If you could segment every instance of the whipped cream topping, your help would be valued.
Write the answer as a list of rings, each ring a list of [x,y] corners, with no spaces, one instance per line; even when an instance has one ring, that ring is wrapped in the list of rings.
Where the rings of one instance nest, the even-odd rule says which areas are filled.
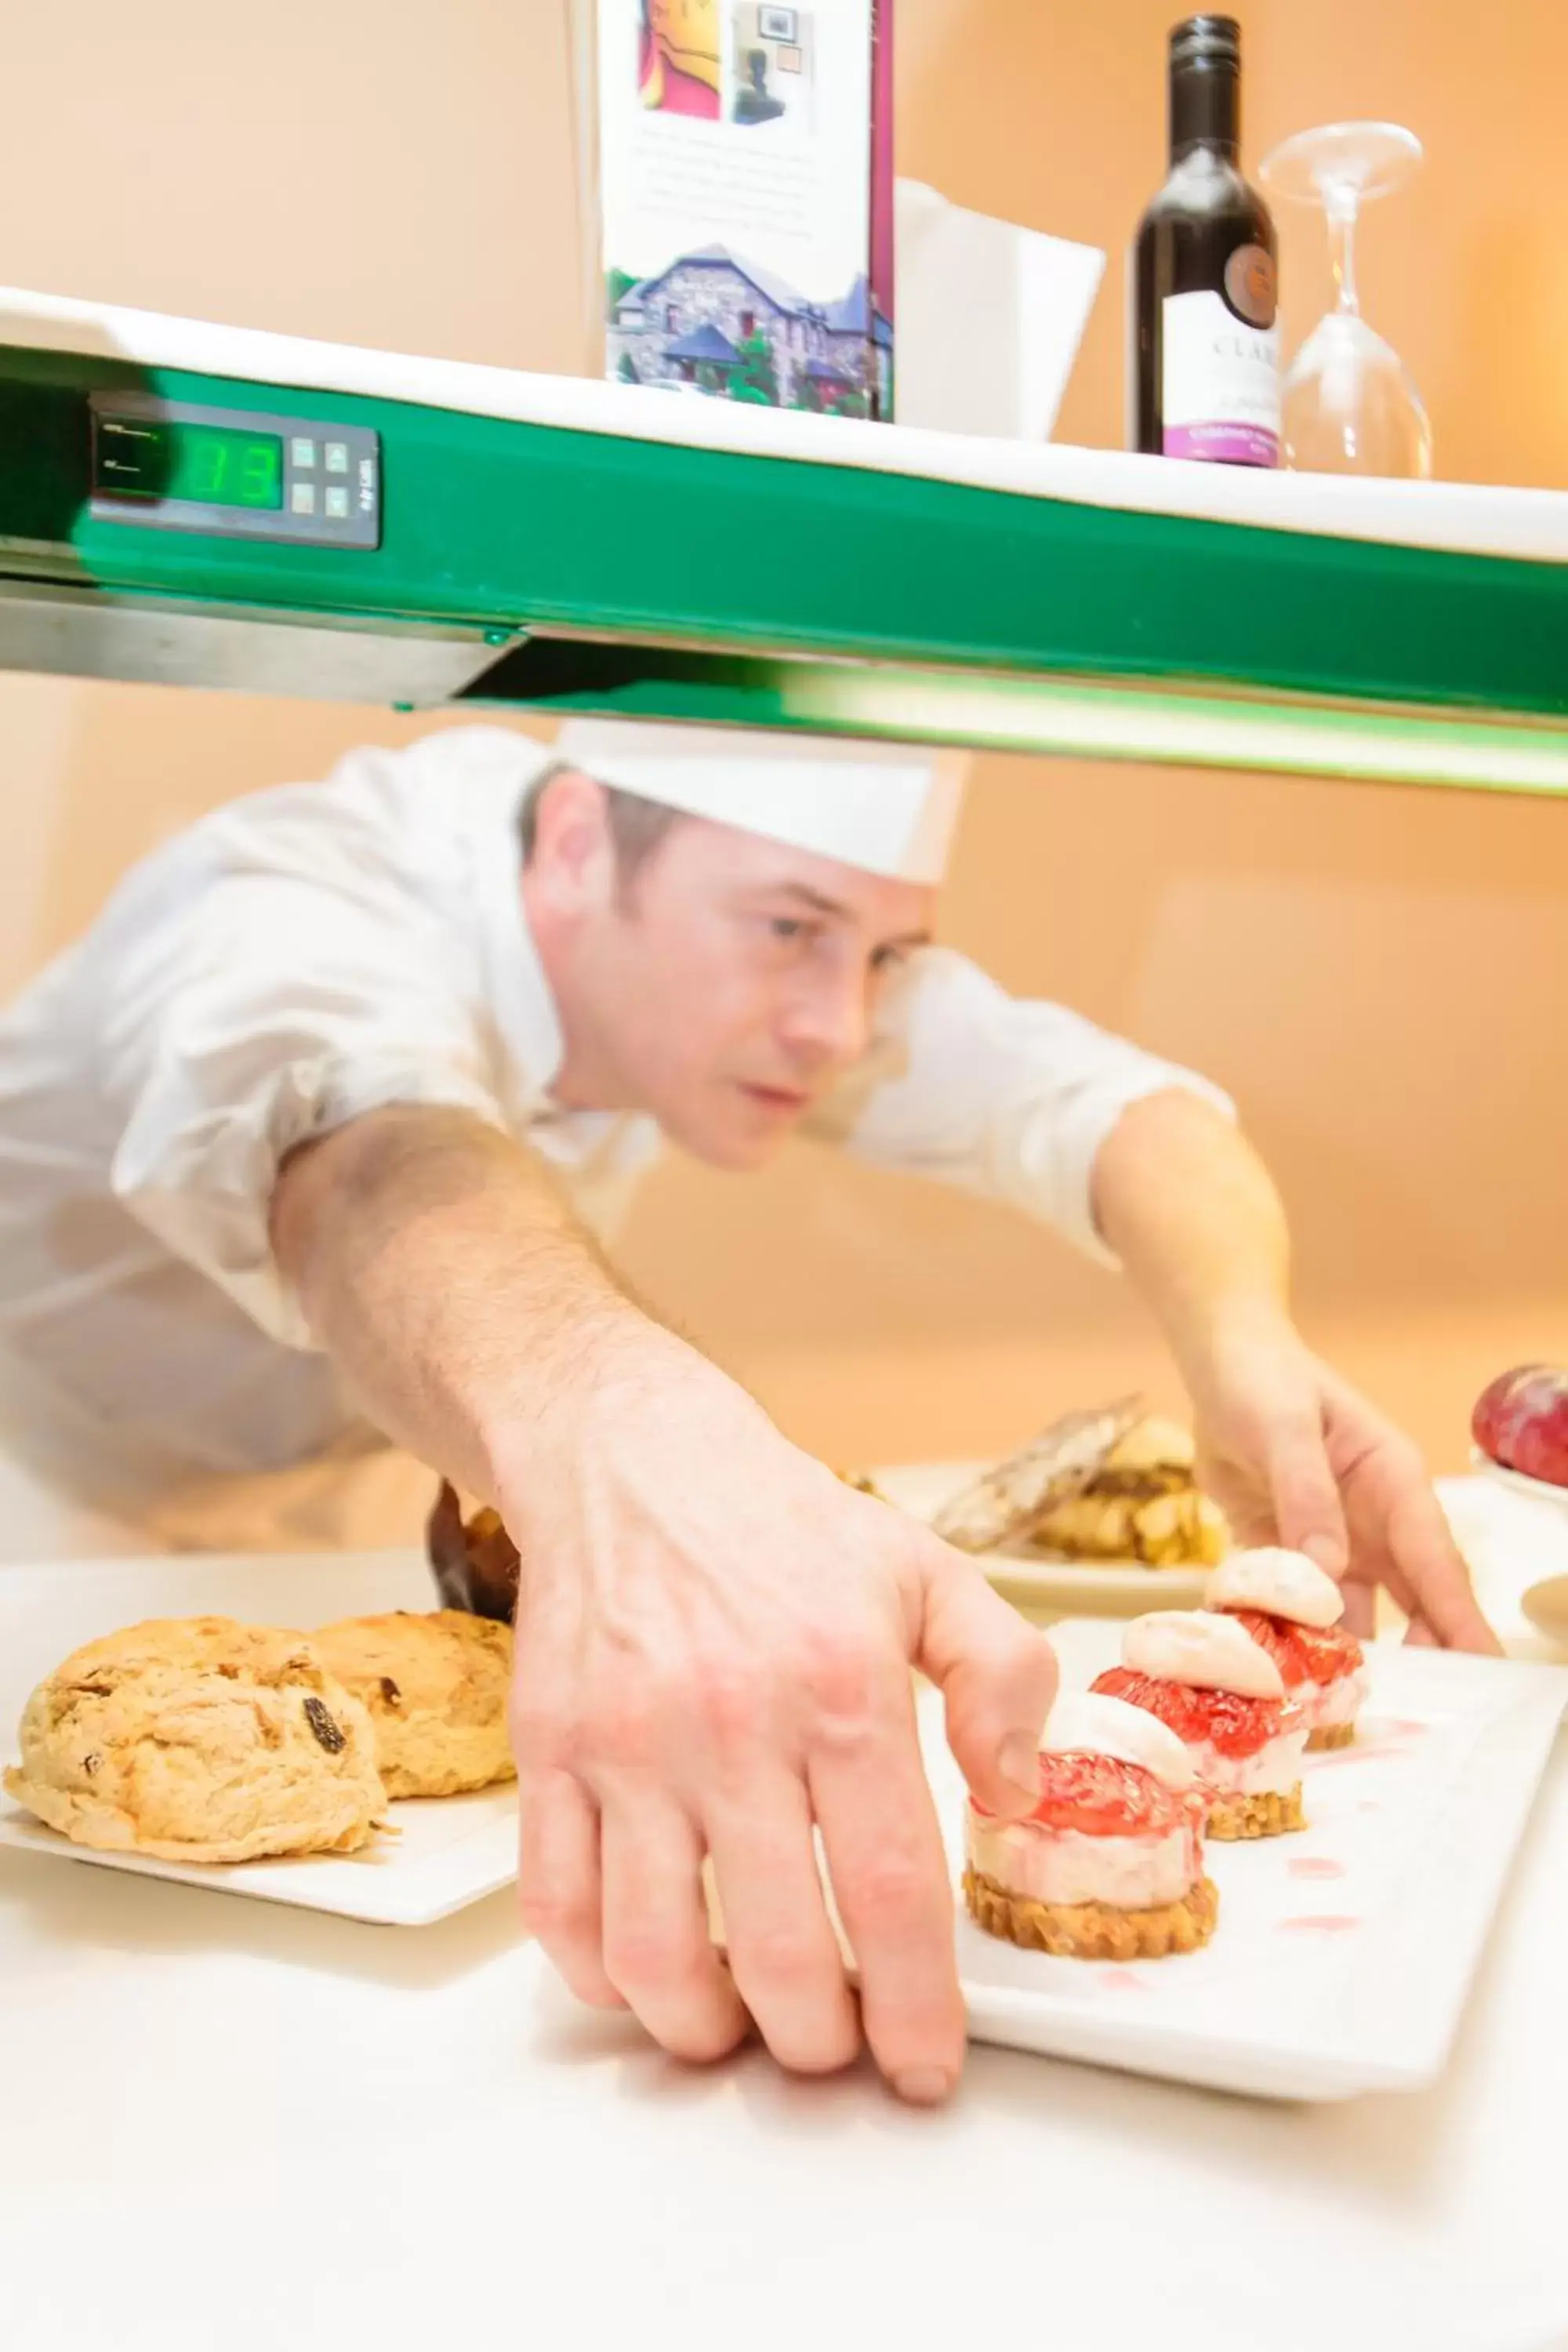
[[[1127,1667],[1155,1678],[1258,1698],[1283,1698],[1285,1685],[1276,1663],[1234,1618],[1215,1612],[1155,1612],[1131,1621],[1124,1632],[1121,1660]]]
[[[1208,1611],[1254,1609],[1314,1630],[1326,1630],[1336,1624],[1343,1614],[1344,1600],[1340,1586],[1303,1552],[1279,1548],[1266,1547],[1235,1551],[1208,1578],[1204,1601]]]
[[[1100,1754],[1142,1768],[1169,1789],[1179,1793],[1192,1786],[1195,1772],[1185,1748],[1174,1732],[1149,1712],[1111,1696],[1082,1692],[1060,1693],[1047,1720],[1040,1742],[1042,1752]]]

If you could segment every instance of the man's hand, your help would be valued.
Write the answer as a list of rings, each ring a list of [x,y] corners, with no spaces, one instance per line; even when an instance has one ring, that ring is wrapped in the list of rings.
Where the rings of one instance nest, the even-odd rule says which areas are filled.
[[[671,1337],[645,1327],[586,1390],[531,1428],[513,1462],[500,1461],[499,1502],[521,1554],[513,1726],[521,1806],[521,1894],[525,1918],[573,1989],[590,2003],[629,2006],[666,2048],[693,2061],[722,2056],[755,2024],[784,2065],[810,2074],[843,2067],[865,2038],[894,2088],[914,2102],[940,2100],[958,2080],[964,2043],[948,1869],[917,1745],[910,1663],[943,1690],[949,1739],[972,1790],[991,1811],[1020,1817],[1033,1802],[1038,1737],[1058,1678],[1051,1647],[992,1592],[973,1563],[794,1449],[736,1385]],[[860,1978],[858,2012],[820,1887],[815,1826]],[[728,1968],[711,1947],[700,1883],[709,1857],[724,1921]]]
[[[521,1553],[513,1726],[521,1795],[521,1892],[525,1916],[573,1987],[588,2000],[629,2005],[668,2049],[696,2059],[721,2055],[755,2022],[784,2064],[807,2072],[843,2066],[865,2037],[896,2088],[911,2100],[937,2100],[956,2082],[964,2050],[948,1872],[917,1745],[910,1664],[942,1689],[949,1738],[973,1790],[994,1813],[1022,1816],[1036,1800],[1038,1739],[1057,1682],[1051,1649],[993,1593],[973,1564],[888,1507],[856,1493],[787,1444],[745,1392],[620,1294],[537,1156],[461,1113],[412,1105],[369,1115],[289,1160],[272,1204],[275,1246],[311,1325],[383,1427],[502,1513]],[[828,1921],[813,1840],[818,1831],[861,1983],[858,2011]],[[728,1969],[710,1945],[700,1883],[710,1858],[725,1920]]]
[[[1242,1544],[1279,1543],[1306,1551],[1347,1587],[1346,1625],[1360,1636],[1371,1633],[1376,1589],[1382,1585],[1410,1620],[1410,1640],[1494,1654],[1500,1647],[1476,1602],[1468,1576],[1416,1448],[1363,1396],[1309,1351],[1285,1319],[1268,1318],[1240,1331],[1215,1331],[1206,1349],[1189,1355],[1186,1370],[1197,1412],[1201,1480],[1226,1510]]]
[[[1371,1633],[1375,1589],[1382,1584],[1410,1618],[1410,1639],[1491,1653],[1500,1647],[1476,1605],[1468,1577],[1415,1448],[1365,1400],[1305,1348],[1289,1313],[1289,1237],[1280,1200],[1260,1160],[1229,1121],[1192,1096],[1167,1091],[1131,1105],[1101,1148],[1094,1170],[1094,1204],[1100,1228],[1161,1322],[1197,1411],[1201,1475],[1244,1544],[1278,1543],[1307,1551],[1348,1585],[1346,1623],[1357,1634]]]

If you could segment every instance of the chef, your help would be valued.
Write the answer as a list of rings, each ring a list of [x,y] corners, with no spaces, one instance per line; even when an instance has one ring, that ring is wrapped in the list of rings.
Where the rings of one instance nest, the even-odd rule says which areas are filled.
[[[962,777],[950,754],[748,734],[572,722],[551,750],[503,729],[469,728],[347,757],[328,781],[239,800],[162,847],[130,876],[94,928],[0,1019],[0,1424],[16,1527],[52,1507],[63,1538],[224,1547],[374,1537],[376,1481],[447,1476],[500,1508],[524,1558],[515,1701],[524,1916],[584,2000],[631,2009],[672,2053],[710,2059],[754,2027],[794,2070],[841,2067],[864,2038],[904,2097],[938,2101],[957,2079],[963,2042],[946,1873],[912,1729],[910,1663],[942,1688],[951,1744],[976,1797],[1004,1816],[1026,1810],[1055,1661],[966,1560],[791,1446],[746,1392],[624,1292],[607,1254],[626,1196],[667,1138],[713,1166],[756,1169],[796,1131],[1008,1203],[1128,1272],[1160,1321],[1193,1400],[1209,1483],[1244,1538],[1300,1545],[1350,1585],[1352,1624],[1384,1583],[1427,1641],[1492,1646],[1415,1449],[1302,1341],[1289,1312],[1287,1231],[1276,1192],[1216,1089],[1055,1005],[1016,1002],[930,934]],[[853,1999],[819,1890],[814,1824],[860,1968]],[[729,1966],[713,1956],[699,1882],[709,1857],[724,1906]]]

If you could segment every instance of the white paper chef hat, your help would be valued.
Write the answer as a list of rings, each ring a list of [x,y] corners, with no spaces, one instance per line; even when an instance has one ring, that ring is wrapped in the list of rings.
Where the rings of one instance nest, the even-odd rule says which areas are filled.
[[[712,819],[874,873],[925,885],[941,880],[958,814],[967,762],[963,754],[941,750],[781,732],[677,727],[618,721],[573,720],[563,724],[554,745],[557,757],[605,783],[693,815]]]

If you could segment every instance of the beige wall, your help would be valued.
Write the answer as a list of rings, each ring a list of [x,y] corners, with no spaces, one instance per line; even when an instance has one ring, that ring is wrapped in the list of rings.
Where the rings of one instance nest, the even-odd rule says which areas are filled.
[[[1308,1328],[1415,1426],[1440,1465],[1460,1461],[1468,1398],[1492,1370],[1528,1353],[1568,1354],[1568,808],[1265,779],[992,761],[981,768],[947,908],[947,931],[1018,990],[1058,995],[1221,1078],[1239,1097],[1292,1202]],[[210,0],[151,0],[132,18],[108,0],[5,14],[0,73],[13,100],[0,152],[0,279],[309,333],[535,367],[571,368],[579,355],[563,41],[557,0],[275,0],[254,43]],[[756,1183],[672,1168],[656,1180],[627,1243],[638,1282],[752,1381],[803,1439],[845,1459],[975,1450],[1011,1440],[1055,1408],[1142,1380],[1171,1394],[1147,1325],[1117,1285],[1004,1215],[799,1154]],[[1568,32],[1542,0],[1494,0],[1483,27],[1453,0],[1271,0],[1247,9],[1250,150],[1316,119],[1385,112],[1420,130],[1433,159],[1420,191],[1373,217],[1364,256],[1368,309],[1413,363],[1431,404],[1443,472],[1557,485],[1568,478],[1568,192],[1558,115],[1568,72]],[[1049,0],[900,0],[900,167],[966,202],[1110,247],[1113,264],[1060,425],[1064,439],[1119,439],[1121,248],[1161,165],[1163,40],[1172,0],[1068,9]],[[405,740],[416,728],[382,713],[0,679],[6,845],[0,865],[0,988],[86,921],[127,862],[187,817],[237,789],[319,771],[349,741]],[[1303,331],[1327,292],[1315,227],[1286,221],[1286,309]]]

